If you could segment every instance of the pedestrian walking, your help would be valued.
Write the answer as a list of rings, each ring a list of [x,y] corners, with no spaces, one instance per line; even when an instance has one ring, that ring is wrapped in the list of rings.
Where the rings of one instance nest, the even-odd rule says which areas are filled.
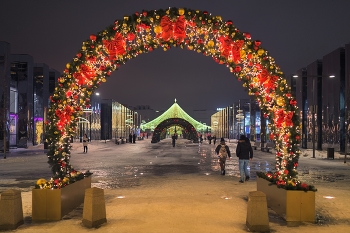
[[[212,141],[212,139],[211,135],[208,135],[208,140],[210,145]]]
[[[239,179],[240,184],[241,183],[244,183],[244,181],[248,181],[250,178],[249,172],[247,167],[250,159],[251,161],[253,157],[253,150],[249,140],[245,135],[241,135],[236,149],[236,154],[239,159],[240,181]]]
[[[86,133],[85,135],[84,133],[83,140],[83,145],[84,153],[87,153],[88,151],[88,140],[89,140]]]
[[[231,154],[229,148],[226,144],[224,138],[221,138],[220,143],[216,148],[215,151],[219,158],[219,162],[221,170],[221,175],[225,175],[225,165],[227,157],[231,158]]]
[[[136,143],[136,134],[134,132],[133,137],[133,143]]]
[[[214,135],[212,139],[213,139],[213,143],[215,147],[216,141],[216,135]]]
[[[129,143],[132,143],[132,134],[130,132],[129,137]]]
[[[177,139],[177,137],[175,133],[172,137],[172,143],[173,147],[175,147],[175,143]]]

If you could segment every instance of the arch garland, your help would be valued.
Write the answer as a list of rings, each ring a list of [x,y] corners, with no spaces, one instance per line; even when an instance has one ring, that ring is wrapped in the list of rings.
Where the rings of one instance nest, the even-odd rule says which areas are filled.
[[[58,80],[58,85],[50,99],[51,104],[49,108],[46,139],[49,145],[48,160],[54,176],[50,181],[39,187],[59,188],[75,181],[78,174],[69,163],[70,155],[69,137],[75,132],[77,125],[77,119],[82,113],[82,109],[90,107],[90,96],[101,82],[106,82],[106,78],[121,65],[141,54],[150,52],[155,49],[160,48],[167,52],[172,46],[190,50],[213,58],[215,62],[226,66],[242,83],[247,90],[249,95],[255,96],[264,115],[271,122],[269,126],[271,133],[270,139],[274,140],[276,147],[276,171],[266,175],[271,176],[278,185],[295,187],[301,184],[297,179],[298,160],[300,152],[297,145],[300,140],[300,126],[296,102],[284,78],[283,73],[266,50],[261,47],[261,42],[257,40],[252,40],[249,33],[238,30],[230,20],[224,22],[220,16],[214,16],[206,11],[202,11],[183,8],[171,8],[165,9],[137,12],[116,21],[111,25],[94,35],[84,42],[74,58],[67,64],[63,74]]]
[[[155,143],[160,141],[162,134],[166,132],[165,131],[166,129],[172,126],[179,126],[183,128],[184,128],[184,134],[186,135],[187,139],[193,140],[194,142],[198,142],[197,130],[195,128],[191,123],[184,119],[180,118],[169,118],[158,124],[154,130],[152,138],[152,143]]]

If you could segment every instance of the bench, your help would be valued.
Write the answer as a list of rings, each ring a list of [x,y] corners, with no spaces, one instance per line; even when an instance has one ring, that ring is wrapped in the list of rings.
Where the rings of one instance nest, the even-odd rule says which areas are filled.
[[[264,145],[266,146],[261,147],[261,151],[271,152],[269,151],[274,148],[274,144],[272,142],[268,142]]]
[[[252,146],[253,149],[256,150],[258,149],[256,148],[259,148],[261,144],[261,143],[256,141]]]

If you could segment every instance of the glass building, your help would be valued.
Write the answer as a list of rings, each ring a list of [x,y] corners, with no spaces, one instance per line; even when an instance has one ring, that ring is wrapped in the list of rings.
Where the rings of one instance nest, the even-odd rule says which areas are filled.
[[[297,105],[300,110],[302,133],[302,137],[301,148],[312,148],[315,143],[315,149],[320,150],[331,147],[335,148],[341,152],[345,152],[346,138],[349,133],[348,125],[349,121],[349,110],[350,84],[350,43],[344,46],[346,47],[341,47],[323,56],[322,60],[318,60],[299,70],[291,78],[295,85],[295,97],[297,101]]]
[[[10,60],[11,48],[9,43],[0,40],[0,74],[4,74],[0,76],[1,87],[0,90],[0,150],[4,151],[4,145],[6,145],[6,150],[10,149],[9,148],[9,130],[10,126],[9,126],[10,104],[9,98],[10,94],[10,70],[11,64]]]
[[[33,73],[33,57],[29,55],[23,54],[12,54],[11,57],[11,93],[12,91],[10,102],[11,100],[11,110],[10,117],[11,123],[10,142],[11,146],[15,146],[25,148],[27,148],[27,144],[28,140],[33,142]]]
[[[49,94],[49,68],[47,64],[41,63],[34,63],[33,74],[33,119],[32,123],[33,127],[33,145],[44,143],[45,137],[44,139],[45,132],[44,126],[44,122],[46,119],[46,115],[48,106]]]
[[[247,99],[243,99],[225,108],[219,109],[217,110],[219,111],[211,116],[211,135],[214,135],[218,138],[224,137],[230,139],[238,139],[241,134],[246,135],[252,141],[259,141],[263,140],[264,143],[268,137],[269,132],[265,125],[268,125],[268,120],[261,122],[261,113],[257,103],[255,101]],[[262,135],[266,135],[267,137],[262,138]]]

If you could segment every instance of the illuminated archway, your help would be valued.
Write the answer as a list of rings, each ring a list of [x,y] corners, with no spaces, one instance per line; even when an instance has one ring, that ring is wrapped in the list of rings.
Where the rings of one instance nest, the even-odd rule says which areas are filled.
[[[160,123],[154,130],[152,138],[152,143],[154,143],[158,142],[162,139],[162,135],[165,131],[167,129],[171,127],[172,126],[178,126],[184,128],[184,135],[185,133],[187,139],[191,140],[194,142],[198,142],[198,139],[197,132],[193,125],[191,124],[187,121],[183,119],[179,118],[169,118]]]
[[[74,133],[77,126],[77,120],[84,108],[89,108],[91,95],[101,82],[105,82],[107,77],[121,65],[141,54],[150,52],[155,49],[161,48],[166,52],[172,46],[192,50],[206,56],[210,56],[218,63],[226,66],[242,83],[247,90],[249,95],[255,96],[265,117],[270,120],[271,139],[275,141],[276,148],[276,171],[274,175],[281,186],[295,182],[296,172],[300,152],[297,146],[300,139],[299,119],[295,100],[284,78],[283,73],[266,50],[261,47],[261,42],[257,40],[252,40],[249,33],[239,31],[230,20],[224,22],[220,16],[212,16],[209,12],[180,8],[170,8],[165,10],[159,10],[143,11],[116,21],[105,29],[94,35],[84,42],[81,48],[72,61],[67,64],[63,74],[59,79],[53,95],[50,99],[49,117],[46,139],[49,145],[48,159],[53,173],[52,182],[48,185],[57,188],[69,182],[76,173],[69,162],[70,156],[70,149],[69,138]]]

